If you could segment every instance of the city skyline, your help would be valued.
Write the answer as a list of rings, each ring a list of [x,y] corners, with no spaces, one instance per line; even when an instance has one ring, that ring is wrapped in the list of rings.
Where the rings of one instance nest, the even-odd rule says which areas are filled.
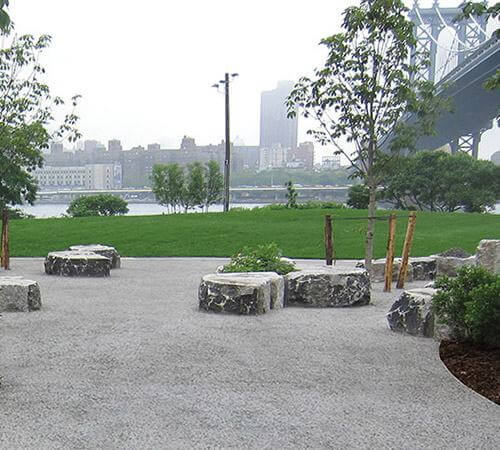
[[[115,137],[121,140],[124,148],[131,148],[151,142],[159,143],[162,148],[175,148],[184,135],[194,136],[203,145],[220,143],[224,134],[224,98],[210,86],[224,77],[224,72],[238,72],[241,76],[231,85],[231,139],[239,144],[258,145],[259,139],[261,93],[274,88],[279,80],[295,80],[300,76],[309,74],[324,61],[325,52],[318,44],[321,38],[340,31],[342,10],[357,1],[327,2],[312,0],[305,9],[302,2],[278,0],[271,2],[258,1],[243,5],[223,0],[216,9],[204,2],[191,0],[172,6],[162,2],[144,1],[139,8],[131,1],[110,0],[106,2],[53,0],[49,2],[27,0],[12,3],[9,9],[18,33],[52,34],[53,44],[41,60],[48,72],[48,82],[54,93],[68,98],[75,93],[83,95],[77,112],[81,119],[79,125],[84,139],[96,139],[104,143]],[[488,157],[495,151],[500,131],[496,129],[484,133],[479,157]],[[313,123],[301,118],[298,133],[298,141],[310,140],[306,133]],[[440,1],[442,6],[456,6],[458,1]],[[432,0],[420,1],[422,7],[432,6]],[[410,8],[414,0],[405,2]]]

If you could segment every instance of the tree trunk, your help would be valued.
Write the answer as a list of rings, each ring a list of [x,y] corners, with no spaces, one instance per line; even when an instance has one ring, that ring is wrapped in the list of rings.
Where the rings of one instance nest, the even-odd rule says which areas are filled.
[[[367,271],[371,274],[371,269],[373,256],[374,240],[375,223],[376,203],[376,186],[369,185],[370,196],[369,198],[368,219],[366,235],[365,246],[365,267]]]
[[[8,209],[4,207],[2,210],[2,221],[1,244],[1,265],[5,270],[9,270],[10,266],[9,255],[9,239],[8,220],[9,216],[8,215]]]

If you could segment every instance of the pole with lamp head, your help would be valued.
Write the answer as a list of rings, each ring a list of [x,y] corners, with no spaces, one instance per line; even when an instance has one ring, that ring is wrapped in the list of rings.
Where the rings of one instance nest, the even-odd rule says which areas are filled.
[[[230,114],[229,91],[230,82],[239,74],[235,73],[231,74],[225,72],[225,78],[212,86],[218,89],[220,85],[224,85],[225,95],[225,150],[224,173],[224,188],[223,211],[228,212],[229,211],[230,189]]]

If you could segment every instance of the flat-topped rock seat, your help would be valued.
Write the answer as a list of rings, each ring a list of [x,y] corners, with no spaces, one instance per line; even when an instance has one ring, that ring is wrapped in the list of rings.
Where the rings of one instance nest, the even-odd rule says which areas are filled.
[[[69,251],[76,251],[81,253],[90,252],[104,256],[111,259],[111,269],[120,268],[121,266],[121,259],[120,255],[117,250],[113,247],[99,244],[87,244],[85,245],[74,245],[69,247]]]
[[[58,252],[50,252],[45,259],[45,272],[50,275],[73,276],[105,277],[110,275],[111,263],[111,259],[104,256],[89,252],[64,251]]]
[[[253,315],[263,314],[272,309],[282,307],[283,303],[284,283],[282,277],[273,272],[252,272],[248,273],[225,273],[211,274],[203,276],[198,290],[199,305],[200,309],[208,311]]]
[[[391,330],[419,336],[432,337],[434,334],[434,318],[431,307],[432,305],[432,296],[436,293],[436,289],[430,288],[420,288],[422,289],[405,290],[391,307],[386,316]]]
[[[315,307],[338,307],[367,305],[370,301],[370,279],[367,271],[363,269],[350,269],[323,268],[311,270],[302,270],[288,273],[285,277],[285,306],[297,305]]]
[[[462,257],[436,255],[436,275],[441,276],[456,277],[458,270],[464,266],[473,266],[477,265],[476,256]]]
[[[429,257],[413,257],[409,259],[407,270],[406,281],[422,281],[433,280],[436,276],[436,257],[431,256]],[[385,282],[385,270],[386,258],[381,259],[372,260],[372,271],[371,280],[374,282]],[[393,264],[393,269],[392,280],[396,281],[398,277],[401,263],[401,258],[395,258]],[[364,268],[364,262],[359,262],[356,267]]]
[[[5,312],[23,312],[37,310],[41,309],[41,298],[39,284],[35,281],[18,277],[0,277],[0,311]]]

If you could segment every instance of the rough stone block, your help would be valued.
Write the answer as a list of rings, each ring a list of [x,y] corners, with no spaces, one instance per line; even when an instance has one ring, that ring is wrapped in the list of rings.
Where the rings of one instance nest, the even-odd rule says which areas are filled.
[[[279,275],[274,272],[241,272],[237,273],[219,273],[218,275],[222,277],[226,277],[227,279],[231,279],[235,277],[249,278],[253,278],[258,277],[268,280],[271,284],[270,309],[279,309],[284,307],[284,301],[285,289],[284,280],[283,276]]]
[[[297,305],[317,307],[336,307],[364,305],[370,303],[370,281],[367,270],[359,269],[345,270],[333,268],[324,268],[313,270],[303,270],[289,273],[285,277],[285,305]]]
[[[477,264],[484,267],[489,271],[494,274],[500,274],[500,240],[496,239],[486,239],[480,241],[479,245],[476,251]]]
[[[70,251],[75,251],[81,253],[85,253],[89,252],[101,255],[111,259],[111,269],[120,268],[121,266],[121,259],[120,255],[114,247],[97,244],[90,244],[88,245],[74,245],[69,248]]]
[[[475,256],[465,257],[467,258],[455,257],[450,257],[437,255],[436,258],[436,275],[441,276],[456,277],[458,269],[464,266],[473,266],[477,264]]]
[[[210,274],[203,277],[200,284],[198,293],[199,305],[200,309],[208,311],[235,313],[245,315],[256,315],[266,313],[271,307],[271,278],[263,276],[251,276],[239,274],[227,273],[229,274]]]
[[[412,281],[422,281],[433,280],[436,276],[436,257],[413,257],[415,258],[410,258],[409,262],[412,268]]]
[[[53,252],[49,253],[45,260],[45,272],[50,275],[73,276],[81,276],[102,277],[110,275],[111,259],[104,256],[93,253],[82,253],[75,251],[63,251],[61,252]]]
[[[434,317],[431,309],[432,303],[432,297],[437,290],[430,288],[417,289],[404,291],[398,299],[394,303],[387,314],[387,318],[390,329],[394,331],[404,332],[413,335],[431,337],[434,335]]]
[[[21,312],[37,310],[41,309],[41,298],[39,284],[35,281],[18,277],[0,277],[0,311],[21,311]]]

